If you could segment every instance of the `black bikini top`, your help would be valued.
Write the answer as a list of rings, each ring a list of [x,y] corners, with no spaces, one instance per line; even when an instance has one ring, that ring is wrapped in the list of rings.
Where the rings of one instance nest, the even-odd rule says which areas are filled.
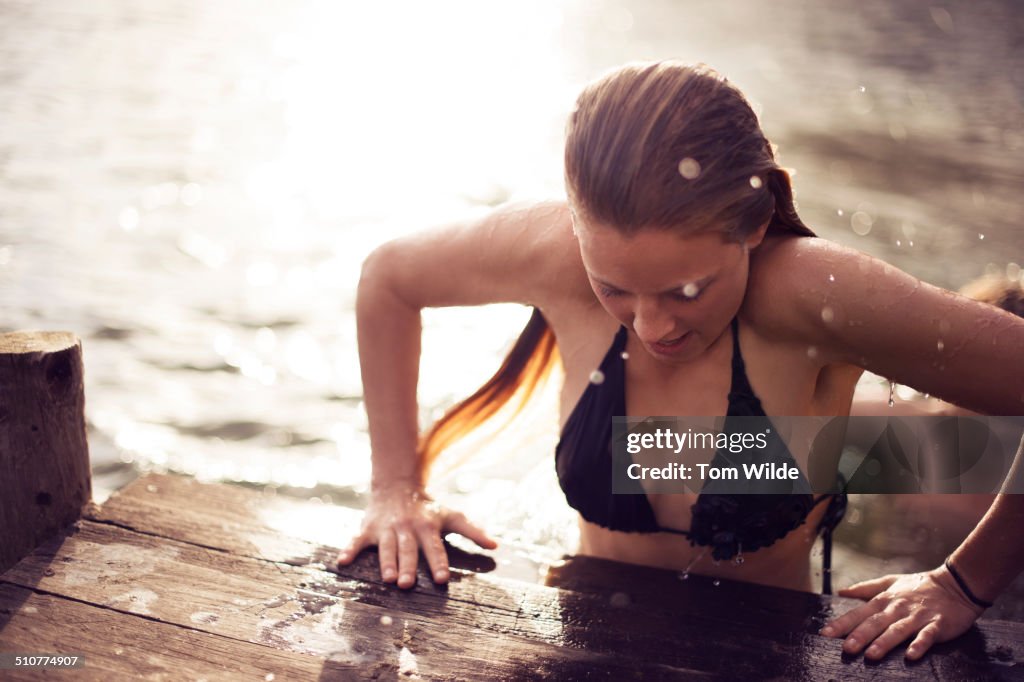
[[[589,384],[566,422],[556,449],[556,468],[559,482],[569,504],[588,521],[612,530],[643,533],[668,532],[687,536],[692,545],[710,547],[714,559],[723,560],[770,545],[804,523],[811,510],[824,499],[830,502],[818,529],[825,536],[824,591],[830,594],[831,532],[842,518],[846,505],[845,492],[823,495],[816,499],[810,494],[780,494],[762,493],[736,494],[712,493],[712,485],[706,485],[693,506],[691,528],[683,530],[659,526],[646,494],[612,494],[612,416],[626,416],[625,393],[625,361],[622,356],[628,336],[627,328],[621,327],[599,367],[605,381]],[[730,417],[763,417],[770,424],[759,400],[749,384],[738,340],[738,321],[734,318],[731,324],[733,340],[732,373],[725,427],[728,432]],[[796,464],[784,444],[779,440],[773,459]],[[737,456],[720,450],[712,461],[723,459],[736,463]]]

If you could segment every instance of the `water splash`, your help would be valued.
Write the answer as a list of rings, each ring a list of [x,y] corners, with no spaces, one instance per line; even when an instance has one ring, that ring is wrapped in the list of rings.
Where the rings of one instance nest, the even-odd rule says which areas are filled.
[[[721,583],[720,579],[717,579],[717,578],[713,581],[712,585],[716,587],[720,585]]]
[[[689,578],[689,574],[694,565],[695,565],[705,556],[707,552],[707,548],[704,548],[699,555],[694,558],[683,570],[678,576],[680,580],[686,580]]]
[[[894,396],[896,385],[895,381],[889,380],[890,389],[888,399],[888,404],[889,408],[894,407]]]
[[[629,353],[626,351],[622,351],[620,355],[620,357],[624,360],[628,360],[629,358]]]
[[[590,375],[589,379],[591,384],[599,385],[603,383],[605,379],[604,373],[600,370],[594,370]]]

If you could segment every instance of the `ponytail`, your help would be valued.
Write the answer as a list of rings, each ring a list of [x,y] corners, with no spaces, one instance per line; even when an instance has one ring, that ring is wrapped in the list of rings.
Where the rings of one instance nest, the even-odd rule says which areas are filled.
[[[555,337],[539,309],[534,308],[531,317],[497,372],[477,391],[448,410],[420,440],[418,454],[425,470],[429,470],[442,451],[488,420],[513,399],[517,400],[510,419],[520,412],[539,384],[548,377],[558,361]]]

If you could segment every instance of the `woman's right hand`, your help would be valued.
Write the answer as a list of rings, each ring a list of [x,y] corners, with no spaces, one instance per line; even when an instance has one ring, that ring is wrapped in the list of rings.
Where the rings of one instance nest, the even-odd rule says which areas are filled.
[[[449,564],[442,537],[446,532],[456,532],[470,539],[482,548],[495,549],[498,543],[481,528],[469,521],[463,513],[443,507],[418,486],[400,484],[374,490],[364,515],[360,531],[338,555],[336,561],[339,566],[349,564],[366,546],[378,545],[381,578],[386,582],[396,581],[400,588],[409,588],[415,584],[419,549],[423,550],[435,583],[446,583],[449,578]]]

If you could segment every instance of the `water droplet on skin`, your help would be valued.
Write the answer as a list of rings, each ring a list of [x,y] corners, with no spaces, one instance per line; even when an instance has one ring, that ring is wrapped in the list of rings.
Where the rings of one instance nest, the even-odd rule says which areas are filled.
[[[834,319],[834,312],[832,308],[828,306],[822,307],[821,314],[822,320],[826,323],[831,323]]]
[[[762,188],[763,184],[762,180],[757,175],[750,177],[750,184],[752,188],[757,189]]]
[[[590,382],[594,384],[599,385],[603,383],[605,379],[604,373],[600,370],[594,370],[590,375]]]
[[[717,585],[718,587],[721,583],[720,579],[716,579],[713,581],[713,585],[717,587]]]
[[[930,396],[930,394],[926,393],[923,394],[923,399],[927,400]]]
[[[985,235],[981,233],[979,233],[978,236],[979,240],[983,240],[985,239]]]
[[[889,381],[890,387],[888,401],[888,405],[890,408],[894,406],[894,396],[896,385],[894,381]]]
[[[943,340],[939,339],[937,342],[937,350],[941,353],[944,349],[944,344]]]
[[[835,282],[835,278],[834,274],[829,274],[828,278],[829,282]]]
[[[625,351],[621,351],[620,357],[624,360],[628,360],[629,358],[629,353]]]
[[[699,292],[699,286],[695,283],[691,282],[686,284],[683,288],[682,291],[684,295],[689,298],[692,298],[697,296]]]
[[[808,346],[807,350],[807,354],[808,358],[812,359],[816,358],[818,353],[816,347],[812,345],[813,346]]]
[[[735,565],[739,566],[743,564],[745,560],[743,556],[738,554],[734,561]]]
[[[701,171],[701,166],[696,160],[690,157],[686,157],[679,162],[678,169],[680,174],[687,179],[692,180],[698,177]]]

